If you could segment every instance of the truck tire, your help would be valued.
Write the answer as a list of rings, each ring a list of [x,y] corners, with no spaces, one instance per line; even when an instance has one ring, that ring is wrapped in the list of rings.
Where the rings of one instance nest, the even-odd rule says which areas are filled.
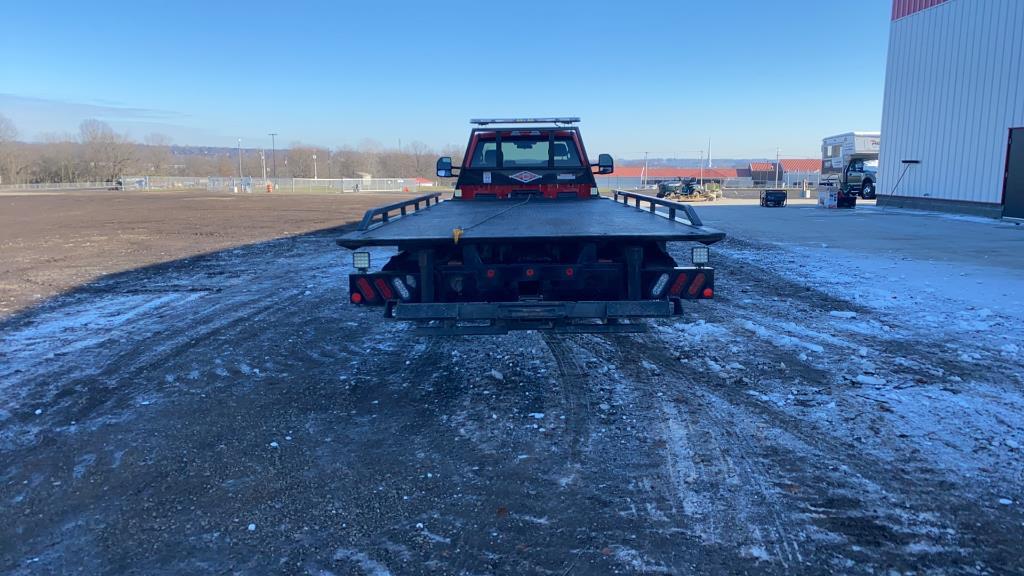
[[[861,194],[862,198],[866,199],[874,199],[876,196],[875,191],[875,187],[873,182],[869,180],[865,180],[862,184],[861,190]]]

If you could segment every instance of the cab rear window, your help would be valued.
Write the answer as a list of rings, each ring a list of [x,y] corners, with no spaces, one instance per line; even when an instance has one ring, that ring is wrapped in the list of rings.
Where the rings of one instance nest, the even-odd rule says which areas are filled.
[[[471,166],[475,168],[515,168],[532,167],[536,168],[552,166],[557,167],[580,167],[582,163],[575,143],[571,138],[561,137],[550,140],[546,134],[539,135],[503,137],[499,156],[496,141],[482,138],[478,141],[472,156]]]

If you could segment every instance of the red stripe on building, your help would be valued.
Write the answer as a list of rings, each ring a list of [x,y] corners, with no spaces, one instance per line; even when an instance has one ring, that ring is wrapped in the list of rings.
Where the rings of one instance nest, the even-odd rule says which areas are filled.
[[[892,20],[895,21],[921,11],[938,5],[946,2],[949,0],[893,0]]]

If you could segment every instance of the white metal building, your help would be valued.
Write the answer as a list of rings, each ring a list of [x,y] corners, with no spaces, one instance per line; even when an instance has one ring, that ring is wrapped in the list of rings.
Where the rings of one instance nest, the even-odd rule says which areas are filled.
[[[996,216],[1024,217],[1024,166],[1019,165],[1024,153],[1024,0],[894,0],[891,24],[883,110],[879,184],[879,204],[960,211]],[[1011,136],[1016,136],[1016,146],[1010,146]]]

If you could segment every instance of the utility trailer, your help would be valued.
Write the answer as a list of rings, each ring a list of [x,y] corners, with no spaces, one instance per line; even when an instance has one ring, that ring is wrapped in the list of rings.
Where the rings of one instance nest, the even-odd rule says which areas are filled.
[[[459,176],[453,197],[443,202],[438,192],[369,210],[357,228],[338,240],[338,245],[353,250],[374,246],[394,246],[399,250],[379,271],[371,272],[369,252],[353,251],[355,271],[348,279],[352,304],[383,307],[385,317],[415,322],[422,334],[497,334],[526,329],[579,333],[642,331],[646,326],[636,320],[681,314],[683,301],[714,298],[714,269],[708,266],[708,245],[725,238],[722,232],[704,226],[694,209],[688,205],[632,192],[616,191],[611,199],[598,194],[593,173],[608,174],[614,169],[611,157],[603,153],[596,164],[589,163],[575,118],[476,120],[461,168],[453,168],[450,157],[437,160],[438,177]],[[691,266],[680,267],[666,250],[667,242],[695,242]]]

